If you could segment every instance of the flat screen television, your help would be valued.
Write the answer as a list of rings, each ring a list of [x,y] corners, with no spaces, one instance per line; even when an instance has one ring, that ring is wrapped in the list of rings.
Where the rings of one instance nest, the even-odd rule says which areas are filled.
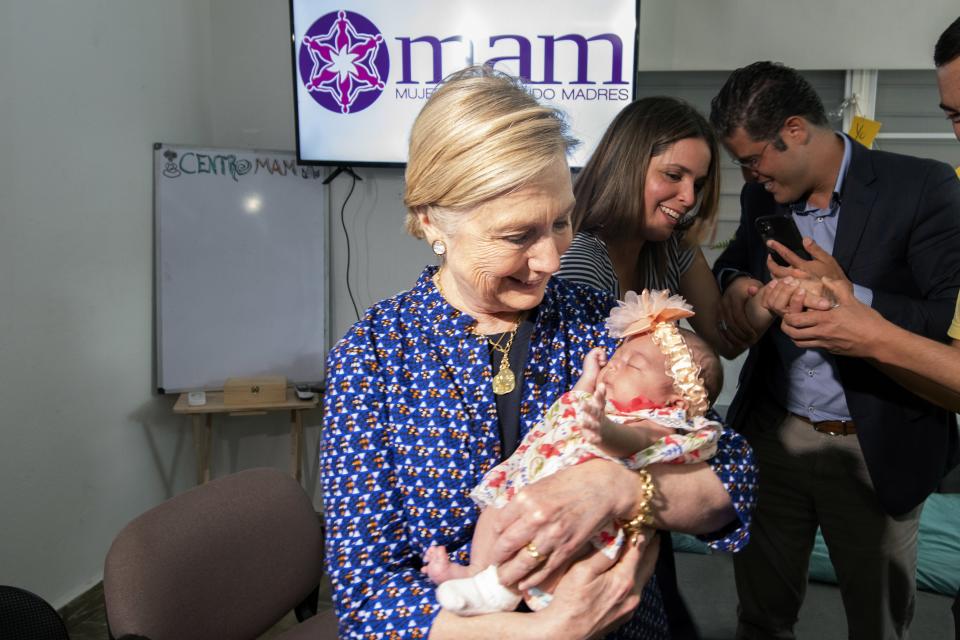
[[[488,63],[497,69],[523,78],[533,96],[565,112],[573,135],[582,142],[569,160],[574,167],[583,165],[612,118],[635,97],[636,48],[639,13],[639,0],[404,0],[350,0],[290,0],[297,153],[299,162],[307,164],[365,166],[402,166],[406,161],[408,135],[415,116],[443,78],[466,65]]]

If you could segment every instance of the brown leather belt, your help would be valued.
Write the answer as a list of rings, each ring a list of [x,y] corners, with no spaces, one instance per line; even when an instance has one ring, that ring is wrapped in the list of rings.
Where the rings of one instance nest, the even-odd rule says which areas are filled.
[[[844,421],[834,420],[813,422],[806,416],[790,412],[791,415],[804,422],[812,426],[816,431],[835,436],[856,434],[857,430],[854,421]]]

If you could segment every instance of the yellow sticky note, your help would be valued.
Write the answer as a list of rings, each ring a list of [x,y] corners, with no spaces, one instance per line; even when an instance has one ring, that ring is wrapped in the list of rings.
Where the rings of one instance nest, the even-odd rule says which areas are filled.
[[[960,177],[960,167],[959,165],[956,169],[956,172],[958,176],[959,179]]]
[[[848,134],[855,140],[870,149],[882,125],[880,122],[859,116],[855,116],[852,122]]]

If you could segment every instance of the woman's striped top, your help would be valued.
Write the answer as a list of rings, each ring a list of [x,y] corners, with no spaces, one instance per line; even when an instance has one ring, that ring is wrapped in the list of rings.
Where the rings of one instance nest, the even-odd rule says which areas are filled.
[[[623,294],[607,248],[603,240],[591,233],[581,232],[576,234],[568,251],[561,256],[561,266],[556,276],[611,292],[620,300]],[[649,253],[645,256],[646,263],[642,265],[644,275],[642,287],[653,290],[667,289],[675,294],[680,292],[680,278],[689,268],[695,256],[695,249],[691,247],[681,247],[679,235],[674,234],[666,241],[667,257],[665,273],[658,273],[653,254]]]

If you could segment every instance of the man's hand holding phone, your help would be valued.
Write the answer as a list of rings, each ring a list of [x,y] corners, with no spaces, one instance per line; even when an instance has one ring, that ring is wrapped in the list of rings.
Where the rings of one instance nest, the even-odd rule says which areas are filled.
[[[788,266],[782,266],[775,261],[771,255],[766,261],[772,277],[779,278],[793,277],[799,279],[810,278],[819,279],[825,276],[835,281],[843,281],[848,280],[838,262],[811,239],[806,237],[802,239],[803,248],[812,256],[809,260],[802,258],[781,243],[775,240],[768,240],[766,244],[769,249],[777,254],[786,262]]]
[[[771,240],[775,241],[802,259],[808,260],[812,258],[805,250],[802,243],[803,239],[792,215],[786,214],[773,214],[775,215],[760,216],[755,221],[756,229],[768,247]],[[789,266],[788,262],[775,252],[768,249],[770,254],[776,263],[785,267]]]
[[[811,257],[808,261],[775,240],[766,241],[771,252],[780,256],[789,266],[782,266],[775,261],[771,255],[767,260],[767,266],[775,281],[794,281],[799,289],[803,289],[806,293],[803,299],[803,308],[822,310],[828,310],[837,303],[830,289],[823,287],[822,278],[826,277],[840,286],[852,288],[852,284],[848,279],[837,261],[810,238],[802,238],[802,245]],[[783,298],[787,295],[781,290],[777,295],[764,296],[764,305],[777,315],[800,311],[796,308],[796,298],[792,299],[793,305]]]

